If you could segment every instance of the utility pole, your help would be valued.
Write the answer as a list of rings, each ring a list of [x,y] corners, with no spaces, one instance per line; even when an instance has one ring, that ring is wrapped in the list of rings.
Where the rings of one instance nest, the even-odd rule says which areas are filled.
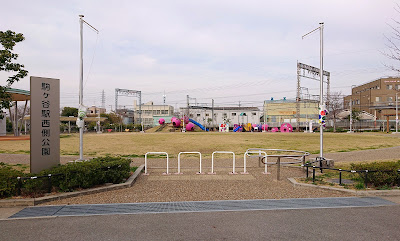
[[[300,70],[299,65],[297,60],[297,85],[296,102],[296,128],[298,133],[300,130],[300,96],[301,89],[300,82]]]
[[[102,106],[101,106],[104,110],[105,108],[105,92],[103,88],[102,93],[101,100]]]
[[[266,129],[264,128],[266,124],[267,120],[266,115],[267,114],[266,109],[266,100],[264,100],[264,107],[263,105],[264,109],[263,107],[264,111],[264,126],[261,127],[262,131],[262,132],[266,132],[268,130],[264,130]]]
[[[212,127],[213,131],[215,131],[214,126],[214,99],[212,99]]]
[[[350,119],[349,117],[350,121],[350,129],[348,133],[353,133],[352,125],[353,121],[353,112],[352,101],[353,103],[352,98],[352,92],[353,86],[355,87],[356,85],[352,85],[351,88],[350,103],[350,117],[349,115]]]
[[[396,132],[395,132],[397,135],[398,131],[398,92],[396,92],[396,97],[395,95],[396,101],[395,99],[396,103],[396,120],[395,124],[396,128],[395,127]]]
[[[183,115],[182,126],[183,124],[182,132],[186,132],[185,125],[185,115],[188,119],[189,117],[189,95],[187,95],[187,108]],[[185,113],[186,111],[186,115]]]

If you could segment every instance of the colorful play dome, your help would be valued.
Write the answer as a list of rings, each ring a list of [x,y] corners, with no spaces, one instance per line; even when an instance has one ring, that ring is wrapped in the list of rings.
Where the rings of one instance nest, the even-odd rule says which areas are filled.
[[[160,118],[159,121],[160,126],[161,125],[165,124],[165,119],[164,118]]]
[[[268,124],[263,124],[262,126],[262,130],[268,131]]]
[[[293,130],[292,126],[290,125],[292,124],[287,123],[283,123],[281,126],[280,131],[283,132],[292,132]]]
[[[177,128],[180,127],[181,123],[180,119],[176,118],[172,120],[173,126]]]
[[[279,128],[277,127],[273,127],[271,130],[271,132],[279,132]]]
[[[194,129],[194,124],[192,123],[188,123],[186,126],[186,130],[189,131],[193,131]]]
[[[189,122],[189,117],[188,116],[184,116],[184,120],[185,124],[188,124]]]

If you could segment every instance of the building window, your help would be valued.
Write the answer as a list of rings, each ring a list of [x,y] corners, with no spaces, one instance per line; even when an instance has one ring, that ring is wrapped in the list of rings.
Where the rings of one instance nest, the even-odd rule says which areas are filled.
[[[207,118],[209,115],[207,112],[206,114]]]
[[[223,113],[223,117],[226,118],[227,117],[227,113]]]
[[[197,117],[200,117],[201,115],[202,114],[197,114]]]
[[[386,89],[390,90],[394,88],[393,87],[392,85],[386,85]]]
[[[400,85],[398,83],[396,86],[396,90],[399,90],[400,89]]]
[[[257,115],[256,112],[252,112],[252,115],[255,116]]]
[[[390,101],[388,102],[393,101],[393,97],[387,97],[387,101]]]
[[[381,102],[381,97],[376,97],[375,100],[377,102]]]
[[[232,113],[232,116],[236,116],[236,113]]]

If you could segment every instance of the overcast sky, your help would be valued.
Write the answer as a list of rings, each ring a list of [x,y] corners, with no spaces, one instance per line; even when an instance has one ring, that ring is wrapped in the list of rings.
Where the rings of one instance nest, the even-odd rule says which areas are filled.
[[[396,2],[388,0],[316,1],[234,1],[230,0],[174,1],[39,1],[1,0],[0,31],[10,30],[24,34],[26,40],[16,46],[15,51],[20,55],[19,62],[24,64],[30,76],[59,78],[61,82],[61,106],[78,106],[79,67],[79,14],[85,15],[85,20],[100,31],[98,35],[88,27],[84,26],[84,105],[101,105],[101,92],[105,89],[107,109],[114,104],[114,88],[142,90],[144,103],[151,100],[160,105],[165,90],[167,103],[177,107],[186,103],[186,94],[195,99],[199,103],[211,103],[212,97],[219,106],[245,105],[250,106],[261,106],[264,99],[294,98],[296,90],[296,61],[319,67],[319,32],[302,40],[301,36],[318,27],[318,22],[324,22],[324,69],[331,72],[331,90],[349,94],[351,85],[358,85],[378,78],[395,74],[383,66],[390,63],[381,52],[385,50],[384,34],[390,35],[389,25],[395,19],[400,20],[400,14],[393,10]],[[302,78],[302,86],[308,88],[311,94],[319,94],[319,82]],[[132,109],[133,98],[119,97],[120,104]],[[29,76],[12,87],[16,88],[29,89]],[[0,84],[4,85],[7,74],[0,73]]]

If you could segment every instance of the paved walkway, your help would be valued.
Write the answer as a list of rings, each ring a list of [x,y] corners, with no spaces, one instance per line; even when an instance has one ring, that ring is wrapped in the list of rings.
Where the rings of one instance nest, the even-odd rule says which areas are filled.
[[[46,206],[34,207],[28,207],[13,215],[9,218],[43,217],[58,216],[78,216],[99,215],[122,214],[169,213],[206,212],[237,211],[262,210],[276,210],[299,209],[332,208],[359,207],[370,207],[395,205],[395,203],[376,197],[366,197],[362,198],[354,197],[344,197],[340,198],[309,198],[287,199],[275,200],[271,199],[263,200],[237,200],[184,202],[133,203],[113,204],[77,205]]]
[[[364,161],[387,160],[400,160],[400,146],[395,146],[395,147],[376,149],[347,152],[325,153],[324,152],[324,157],[329,159],[333,159],[336,162],[355,162]],[[318,156],[319,155],[312,155],[310,156],[314,158]]]

